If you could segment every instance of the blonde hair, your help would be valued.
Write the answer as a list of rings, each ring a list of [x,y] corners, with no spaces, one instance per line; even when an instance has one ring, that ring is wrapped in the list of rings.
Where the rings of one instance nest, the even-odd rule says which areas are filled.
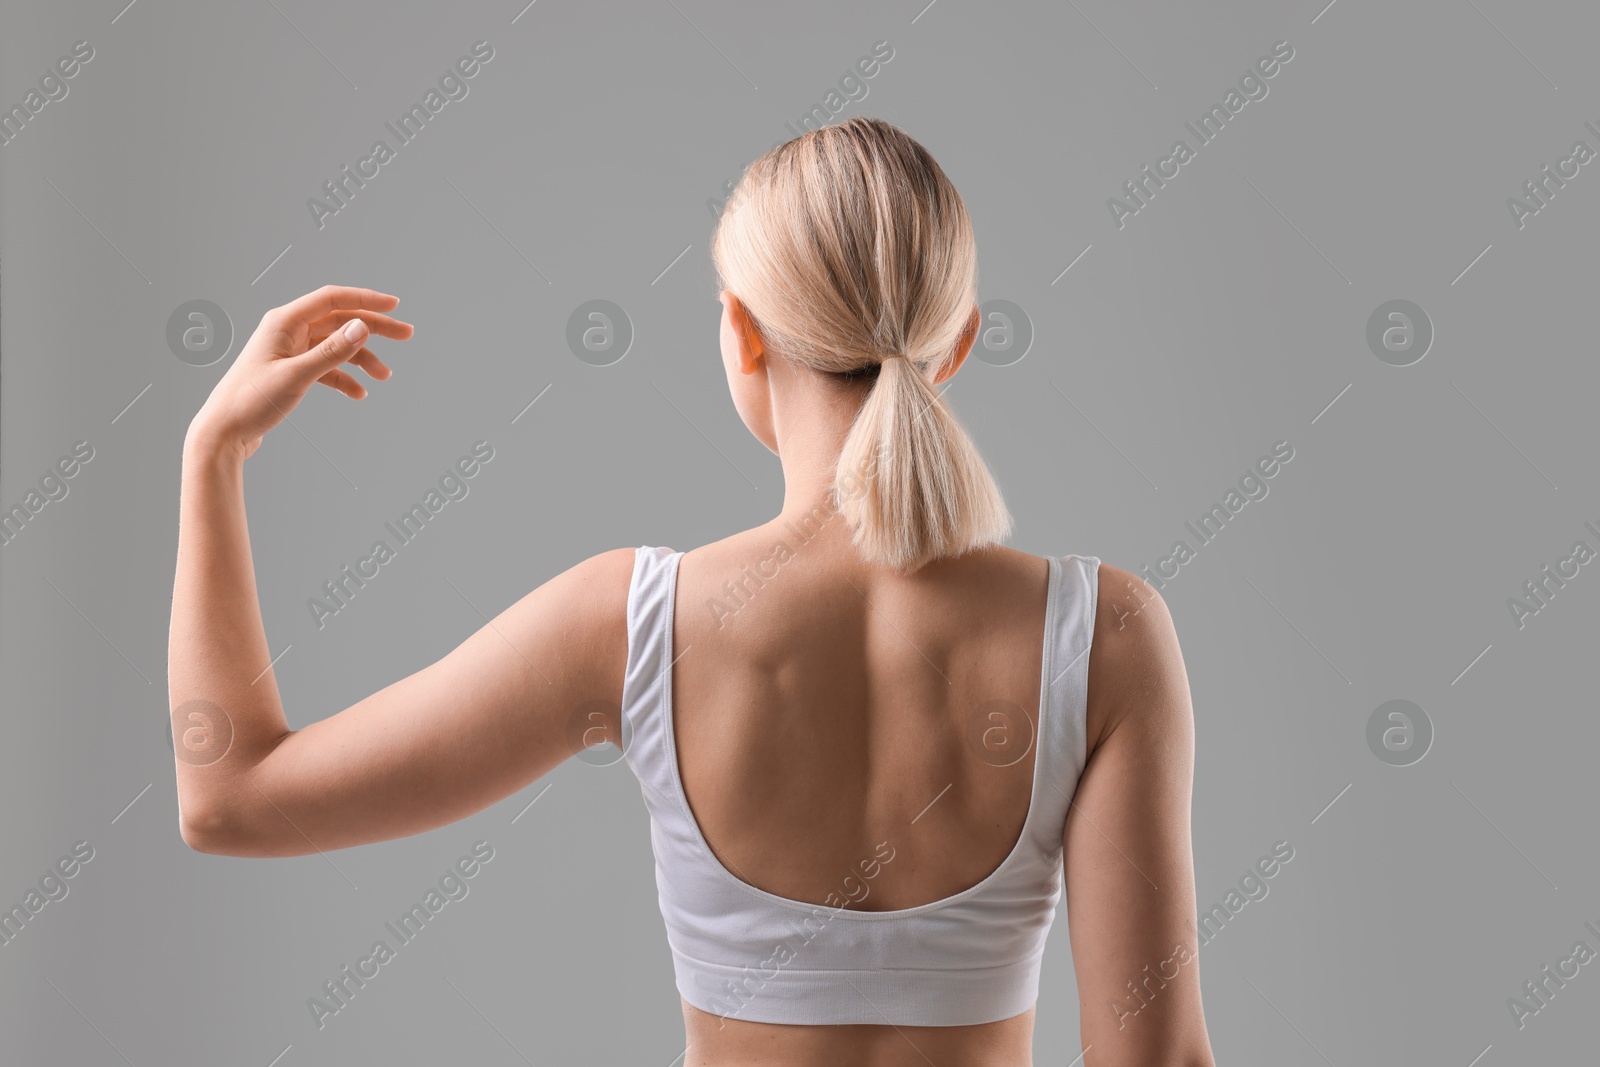
[[[927,150],[901,130],[881,120],[858,117],[806,133],[767,152],[748,167],[718,221],[711,250],[721,286],[739,297],[770,353],[823,373],[874,379],[841,449],[832,495],[865,559],[904,571],[1000,541],[1010,534],[1013,523],[992,474],[930,380],[956,356],[956,347],[975,326],[977,256],[970,218],[959,194]]]

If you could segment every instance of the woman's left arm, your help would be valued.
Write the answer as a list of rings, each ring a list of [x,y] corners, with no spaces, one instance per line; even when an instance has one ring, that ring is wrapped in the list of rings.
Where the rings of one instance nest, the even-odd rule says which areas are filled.
[[[620,737],[621,681],[626,659],[625,605],[634,552],[624,548],[590,558],[530,593],[437,662],[302,730],[289,729],[277,690],[256,592],[243,495],[243,463],[318,381],[359,400],[366,391],[342,366],[348,362],[381,381],[390,371],[364,343],[372,335],[404,341],[412,327],[389,315],[399,299],[367,289],[329,286],[269,312],[192,422],[184,444],[178,556],[169,639],[169,699],[173,720],[182,836],[197,851],[250,856],[299,855],[410,835],[455,821],[506,797],[546,773],[583,744]]]
[[[1073,795],[1064,835],[1067,906],[1072,952],[1078,983],[1084,1067],[1215,1067],[1200,994],[1198,933],[1191,833],[1191,798],[1194,768],[1194,723],[1188,681],[1173,621],[1163,599],[1148,583],[1124,570],[1101,564],[1096,623],[1089,660],[1087,765]]]

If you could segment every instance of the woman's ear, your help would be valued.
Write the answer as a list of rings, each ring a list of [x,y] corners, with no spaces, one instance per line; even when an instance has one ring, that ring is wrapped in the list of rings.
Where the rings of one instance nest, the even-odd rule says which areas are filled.
[[[933,380],[934,384],[940,384],[952,377],[965,361],[976,339],[981,323],[981,312],[975,304],[968,321],[953,350],[952,357],[936,374]]]
[[[764,346],[758,330],[741,301],[729,291],[723,290],[721,296],[737,341],[738,369],[745,374],[754,373],[764,352]]]

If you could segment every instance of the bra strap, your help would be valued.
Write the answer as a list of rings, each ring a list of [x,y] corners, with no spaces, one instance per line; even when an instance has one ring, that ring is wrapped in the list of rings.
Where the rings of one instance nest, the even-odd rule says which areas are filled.
[[[637,548],[627,607],[628,653],[621,712],[624,756],[643,787],[663,798],[673,797],[673,779],[665,699],[672,656],[670,644],[677,552],[667,547],[644,546]]]
[[[1048,854],[1062,849],[1064,825],[1077,784],[1086,764],[1086,724],[1088,676],[1097,606],[1099,558],[1088,556],[1068,555],[1051,559],[1054,576],[1046,642],[1046,663],[1041,678],[1041,701],[1037,743],[1041,746],[1035,772],[1034,799],[1040,816],[1033,824],[1039,847]]]

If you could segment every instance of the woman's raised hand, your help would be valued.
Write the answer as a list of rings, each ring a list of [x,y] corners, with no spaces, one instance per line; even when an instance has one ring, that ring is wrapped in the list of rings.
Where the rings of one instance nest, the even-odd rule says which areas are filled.
[[[318,381],[357,400],[366,396],[366,388],[342,367],[347,362],[361,368],[372,380],[389,379],[391,371],[365,344],[372,335],[400,341],[412,337],[412,325],[388,315],[400,301],[396,296],[362,288],[328,285],[282,306],[269,310],[191,423],[186,445],[235,451],[242,460],[254,452],[267,432],[283,420]]]

